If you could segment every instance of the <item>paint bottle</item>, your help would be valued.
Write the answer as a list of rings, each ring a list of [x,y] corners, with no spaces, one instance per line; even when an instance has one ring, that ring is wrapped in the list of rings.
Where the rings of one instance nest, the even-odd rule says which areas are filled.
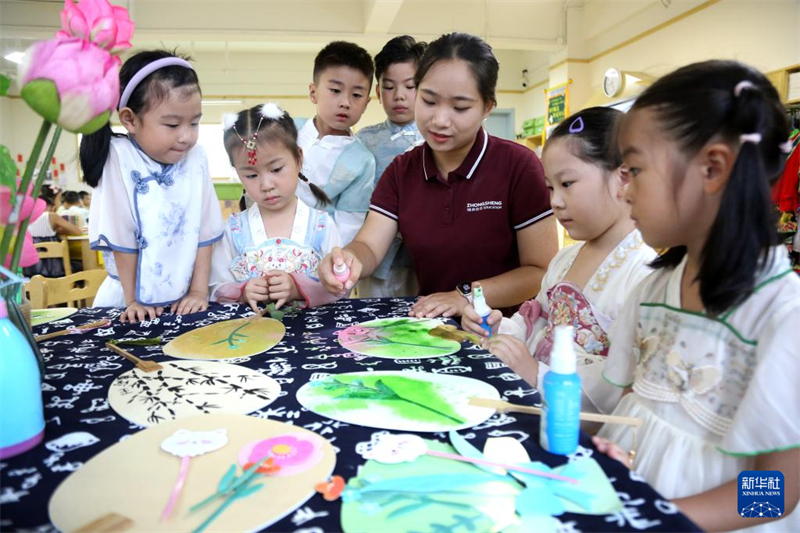
[[[573,328],[569,326],[556,326],[554,333],[554,343],[550,358],[550,370],[543,379],[543,402],[540,426],[540,445],[548,452],[559,455],[569,455],[577,449],[580,429],[581,379],[576,373],[576,358],[573,347]]]
[[[5,459],[22,453],[38,445],[43,440],[45,423],[43,413],[40,373],[38,363],[31,347],[24,336],[9,319],[6,301],[0,297],[0,345],[2,345],[2,358],[0,358],[0,459]]]
[[[349,279],[350,275],[350,268],[344,263],[339,264],[333,264],[333,270],[334,276],[339,282],[345,283]]]
[[[476,312],[482,319],[480,326],[489,333],[490,337],[492,334],[492,327],[486,322],[492,310],[487,304],[483,292],[481,285],[476,285],[473,291],[473,307]]]

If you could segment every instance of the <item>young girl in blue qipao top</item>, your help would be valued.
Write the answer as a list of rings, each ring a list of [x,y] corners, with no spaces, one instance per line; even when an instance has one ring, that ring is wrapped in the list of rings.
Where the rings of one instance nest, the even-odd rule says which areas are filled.
[[[81,140],[80,159],[86,182],[95,188],[90,213],[89,236],[92,249],[103,251],[108,275],[94,301],[95,306],[126,307],[120,320],[133,322],[157,317],[168,304],[180,315],[207,308],[211,245],[222,237],[222,222],[219,204],[214,191],[205,152],[197,143],[201,113],[201,94],[197,74],[186,60],[164,51],[145,51],[132,56],[120,69],[121,95],[118,107],[120,120],[128,135],[113,134],[110,125]]]

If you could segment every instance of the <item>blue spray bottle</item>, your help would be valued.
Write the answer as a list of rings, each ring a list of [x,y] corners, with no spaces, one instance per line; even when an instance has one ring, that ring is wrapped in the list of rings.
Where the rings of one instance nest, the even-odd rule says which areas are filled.
[[[488,332],[491,337],[492,334],[492,327],[486,322],[492,310],[487,304],[481,286],[476,284],[476,285],[473,291],[473,307],[477,314],[482,317],[481,327]]]
[[[23,335],[9,319],[6,301],[0,297],[0,382],[0,459],[5,459],[22,453],[38,445],[44,437],[44,420],[39,366],[32,349]],[[4,285],[21,283],[21,279],[0,266],[4,274],[12,280]]]
[[[581,379],[576,373],[576,358],[573,347],[573,328],[569,326],[556,326],[554,333],[554,343],[550,357],[550,370],[543,379],[543,403],[540,428],[540,445],[548,452],[559,455],[569,455],[577,449],[579,439],[581,398]]]

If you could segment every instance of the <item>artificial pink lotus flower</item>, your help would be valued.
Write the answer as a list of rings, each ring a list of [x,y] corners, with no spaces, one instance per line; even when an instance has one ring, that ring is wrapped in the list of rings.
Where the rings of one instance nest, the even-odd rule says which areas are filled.
[[[119,99],[119,74],[117,57],[86,40],[57,38],[46,41],[37,42],[26,51],[25,58],[18,68],[18,82],[21,89],[21,96],[29,106],[46,120],[58,124],[68,131],[85,134],[93,133],[106,124]]]
[[[15,232],[19,231],[19,221],[24,220],[31,215],[31,221],[37,220],[46,209],[46,203],[42,199],[33,200],[29,193],[25,195],[19,211],[16,215],[16,221]],[[11,192],[9,186],[0,186],[0,229],[0,236],[5,231],[12,215],[13,209],[10,203]],[[34,265],[39,261],[38,254],[36,250],[30,233],[26,231],[24,237],[22,250],[19,263],[19,267],[28,267]],[[11,260],[11,253],[3,260],[4,266],[9,268]]]
[[[130,41],[134,30],[134,24],[130,19],[127,9],[112,5],[106,0],[82,0],[77,4],[70,0],[66,0],[64,8],[61,13],[62,29],[55,36],[65,38],[77,38],[90,41],[112,54],[116,54],[125,49],[133,47]]]

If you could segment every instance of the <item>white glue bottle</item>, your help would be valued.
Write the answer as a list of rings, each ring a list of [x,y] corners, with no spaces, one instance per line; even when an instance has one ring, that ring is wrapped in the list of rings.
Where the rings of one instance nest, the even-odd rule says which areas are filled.
[[[542,398],[543,402],[540,429],[540,445],[548,452],[559,455],[569,455],[577,450],[580,428],[581,388],[581,379],[576,373],[576,358],[573,347],[573,328],[569,326],[557,326],[554,331],[554,343],[550,358],[550,371],[544,376]]]
[[[488,324],[487,320],[492,310],[487,303],[481,286],[476,284],[476,285],[473,291],[473,307],[476,312],[482,319],[480,326],[489,333],[490,337],[492,334],[492,327]]]

